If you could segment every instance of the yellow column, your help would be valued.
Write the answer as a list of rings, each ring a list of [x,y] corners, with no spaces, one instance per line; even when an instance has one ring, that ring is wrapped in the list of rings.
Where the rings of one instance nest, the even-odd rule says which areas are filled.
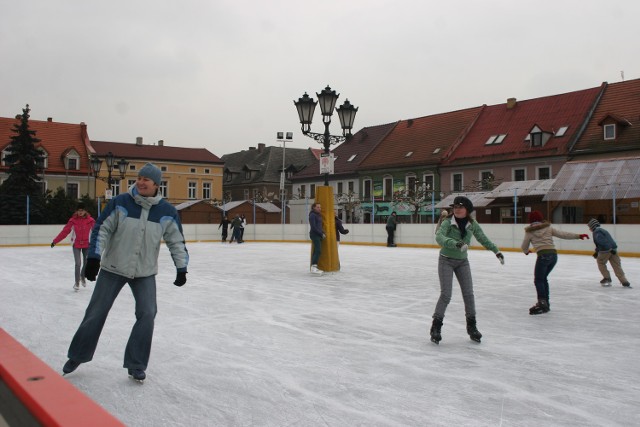
[[[340,270],[340,265],[336,237],[333,190],[331,186],[320,186],[316,188],[316,195],[315,202],[321,204],[322,211],[323,228],[327,237],[322,242],[321,255],[318,264],[319,269],[326,272],[334,272]]]

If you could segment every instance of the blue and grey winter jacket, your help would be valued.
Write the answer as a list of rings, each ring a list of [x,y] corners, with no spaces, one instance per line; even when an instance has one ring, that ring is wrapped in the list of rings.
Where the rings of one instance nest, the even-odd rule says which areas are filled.
[[[596,227],[592,233],[594,242],[596,247],[596,251],[601,252],[609,252],[612,250],[617,250],[617,245],[616,243],[608,231],[600,227]]]
[[[101,260],[101,269],[129,278],[144,277],[158,274],[158,259],[161,242],[164,238],[178,272],[186,272],[189,259],[181,224],[176,209],[158,194],[152,197],[141,197],[134,183],[127,192],[119,195],[110,201],[105,209],[100,215],[92,231],[88,257]]]

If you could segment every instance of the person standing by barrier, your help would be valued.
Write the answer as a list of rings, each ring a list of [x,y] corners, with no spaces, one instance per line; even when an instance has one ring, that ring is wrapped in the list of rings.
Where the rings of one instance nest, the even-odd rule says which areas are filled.
[[[548,276],[556,265],[558,258],[553,239],[555,237],[568,240],[573,239],[588,239],[588,235],[567,232],[555,229],[549,222],[543,220],[543,216],[541,212],[537,211],[532,211],[529,215],[530,226],[525,227],[525,235],[521,247],[526,256],[530,253],[530,246],[534,246],[533,247],[537,256],[534,271],[534,280],[537,296],[537,303],[529,309],[529,314],[534,315],[550,312]]]
[[[156,275],[158,271],[158,260],[162,239],[167,244],[177,271],[173,284],[180,287],[186,283],[187,266],[189,260],[179,216],[175,208],[162,197],[158,190],[162,176],[161,169],[148,162],[139,172],[136,182],[129,189],[111,200],[96,222],[91,237],[85,277],[91,281],[97,280],[92,296],[82,321],[71,342],[68,352],[68,359],[62,370],[65,375],[75,371],[79,365],[92,360],[104,325],[110,310],[123,286],[128,283],[135,300],[135,311],[136,321],[131,331],[124,355],[123,367],[127,369],[129,376],[138,381],[144,381],[149,359],[154,327],[154,321],[157,311],[156,288]]]
[[[600,222],[593,218],[588,222],[588,226],[592,234],[596,249],[593,256],[596,259],[598,268],[603,277],[600,283],[603,287],[611,286],[612,281],[610,273],[606,266],[607,262],[610,262],[616,276],[620,281],[623,287],[631,288],[630,282],[627,279],[621,265],[621,259],[617,252],[617,244],[608,231],[604,229],[600,226]]]
[[[221,220],[218,229],[222,228],[221,237],[223,243],[225,243],[228,236],[228,230],[230,223],[230,222],[225,214]]]
[[[326,236],[323,226],[321,211],[321,204],[316,202],[312,204],[310,213],[309,214],[309,220],[310,230],[309,235],[312,242],[312,250],[310,271],[315,274],[321,274],[324,272],[318,268],[317,264],[321,255],[322,245],[322,241]]]
[[[336,213],[335,216],[336,240],[337,244],[341,243],[340,242],[340,234],[344,234],[345,235],[349,233],[348,229],[344,228],[343,224],[341,220]]]
[[[461,288],[465,310],[467,332],[471,340],[480,342],[482,335],[478,330],[476,324],[476,317],[475,302],[471,272],[467,251],[472,235],[483,246],[490,251],[494,252],[500,263],[504,265],[504,257],[497,246],[488,239],[477,222],[470,215],[474,208],[472,203],[467,197],[457,196],[453,203],[453,214],[442,221],[436,236],[437,243],[441,246],[438,263],[438,272],[440,283],[440,296],[437,302],[430,331],[431,341],[438,345],[442,338],[441,330],[446,309],[451,299],[452,293],[453,277],[454,273]]]
[[[77,204],[76,212],[71,217],[60,233],[54,238],[51,244],[51,249],[70,234],[72,232],[72,246],[75,263],[75,282],[73,286],[74,290],[78,291],[81,283],[86,288],[85,272],[87,255],[89,246],[89,239],[91,230],[95,223],[94,219],[85,209],[85,204],[81,202]]]
[[[387,247],[396,247],[395,240],[395,232],[397,225],[397,215],[394,210],[389,217],[386,224],[386,231],[388,236],[387,241]]]

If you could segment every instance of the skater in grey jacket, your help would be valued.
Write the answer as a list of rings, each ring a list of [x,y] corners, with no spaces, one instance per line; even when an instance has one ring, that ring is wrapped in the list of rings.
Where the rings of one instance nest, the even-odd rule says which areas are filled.
[[[627,279],[621,265],[621,259],[617,252],[617,244],[608,231],[602,228],[596,219],[591,219],[588,224],[589,228],[592,232],[593,238],[596,248],[593,256],[597,261],[597,265],[599,270],[604,277],[600,282],[603,287],[611,286],[611,275],[606,265],[608,261],[610,262],[616,276],[624,287],[630,287],[630,283]]]

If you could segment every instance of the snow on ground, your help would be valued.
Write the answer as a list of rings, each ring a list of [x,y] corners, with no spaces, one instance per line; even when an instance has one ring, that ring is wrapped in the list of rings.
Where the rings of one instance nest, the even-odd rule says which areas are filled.
[[[157,278],[159,308],[147,381],[141,386],[128,378],[122,366],[124,347],[134,321],[133,298],[126,286],[110,313],[93,362],[84,364],[65,378],[129,426],[635,426],[640,418],[639,388],[640,259],[623,257],[623,266],[634,288],[624,290],[616,279],[613,287],[602,289],[595,261],[589,256],[562,255],[551,277],[551,313],[530,317],[527,309],[536,301],[532,280],[535,257],[507,251],[503,267],[490,251],[470,251],[480,330],[484,335],[481,345],[469,340],[465,330],[463,306],[457,282],[443,327],[443,340],[438,347],[428,340],[428,330],[439,291],[436,249],[344,245],[340,247],[341,272],[317,277],[308,272],[309,244],[248,242],[244,244],[191,243],[188,282],[182,289],[172,285],[176,273],[166,248],[161,251],[161,270]],[[73,257],[69,246],[0,248],[0,325],[54,369],[60,372],[71,339],[82,318],[94,284],[73,292]]]

